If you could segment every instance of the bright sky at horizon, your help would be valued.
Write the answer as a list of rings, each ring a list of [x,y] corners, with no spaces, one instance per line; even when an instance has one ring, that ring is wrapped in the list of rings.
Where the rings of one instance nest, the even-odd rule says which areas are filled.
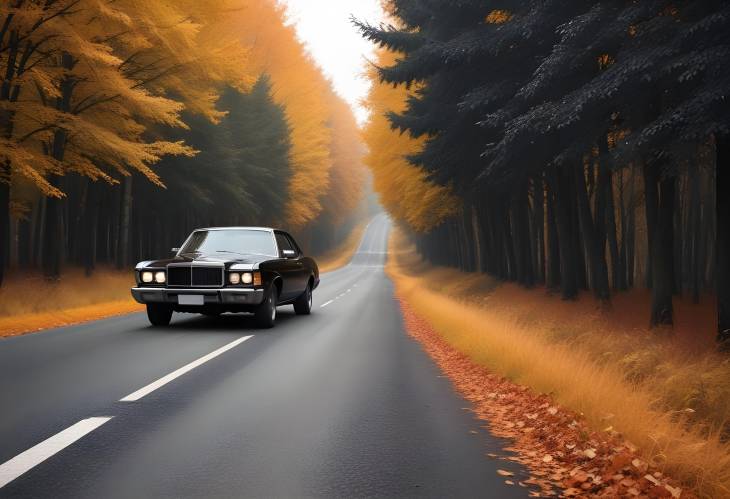
[[[282,0],[288,7],[289,17],[296,27],[298,35],[327,76],[331,79],[336,90],[351,106],[359,123],[362,124],[367,118],[367,110],[359,103],[366,95],[370,84],[363,75],[367,59],[373,60],[375,46],[362,38],[350,22],[350,16],[376,24],[383,19],[383,13],[380,7],[380,0]]]

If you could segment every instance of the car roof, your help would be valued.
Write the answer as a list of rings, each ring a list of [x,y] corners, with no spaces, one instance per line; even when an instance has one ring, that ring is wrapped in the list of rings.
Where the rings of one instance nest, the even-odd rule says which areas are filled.
[[[198,228],[193,231],[209,231],[230,230],[249,230],[264,231],[271,232],[280,229],[276,229],[267,227],[245,226],[233,226],[229,227],[218,227]]]

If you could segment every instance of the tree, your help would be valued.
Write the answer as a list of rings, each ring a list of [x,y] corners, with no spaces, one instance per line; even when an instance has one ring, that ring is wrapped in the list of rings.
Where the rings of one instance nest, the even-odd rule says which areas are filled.
[[[698,207],[714,196],[713,176],[707,168],[706,144],[727,131],[727,70],[722,60],[728,56],[728,7],[721,2],[686,2],[680,6],[667,1],[621,3],[554,0],[543,2],[479,2],[475,1],[419,2],[392,0],[388,5],[396,19],[394,27],[357,24],[365,37],[403,56],[378,68],[376,79],[393,85],[415,85],[402,110],[387,115],[391,126],[425,142],[421,150],[407,158],[442,186],[452,186],[465,205],[462,216],[444,220],[440,232],[453,234],[464,243],[453,245],[450,238],[430,238],[419,246],[442,260],[465,269],[481,269],[528,286],[548,278],[548,286],[561,286],[564,298],[574,298],[581,287],[590,287],[598,299],[608,301],[612,285],[618,291],[637,280],[635,260],[644,254],[650,264],[645,276],[652,291],[651,325],[672,324],[672,295],[690,286],[709,285],[703,262],[712,263],[710,245],[702,243],[702,229],[714,226],[713,214]],[[637,240],[638,226],[646,225],[647,240]],[[682,211],[692,205],[691,216]]]

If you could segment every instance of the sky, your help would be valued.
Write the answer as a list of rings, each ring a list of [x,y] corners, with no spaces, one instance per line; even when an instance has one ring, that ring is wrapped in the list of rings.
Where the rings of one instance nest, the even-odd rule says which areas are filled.
[[[380,0],[281,0],[287,5],[290,18],[296,27],[298,35],[327,76],[332,80],[336,91],[349,102],[359,123],[362,124],[367,118],[367,111],[358,102],[366,96],[369,84],[362,74],[366,65],[366,58],[372,60],[374,55],[374,46],[360,36],[350,22],[350,16],[376,24],[382,20],[383,14],[380,8]]]

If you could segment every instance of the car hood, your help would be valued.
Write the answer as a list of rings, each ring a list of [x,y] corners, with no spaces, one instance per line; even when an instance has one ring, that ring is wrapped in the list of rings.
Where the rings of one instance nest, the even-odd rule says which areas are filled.
[[[275,259],[275,257],[263,255],[241,255],[230,253],[217,253],[215,254],[182,255],[167,259],[140,262],[136,267],[137,269],[148,268],[157,268],[164,267],[170,264],[182,264],[187,263],[204,264],[208,263],[218,265],[223,264],[227,267],[237,264],[244,266],[250,266],[250,268],[256,268],[260,263],[268,260]]]

